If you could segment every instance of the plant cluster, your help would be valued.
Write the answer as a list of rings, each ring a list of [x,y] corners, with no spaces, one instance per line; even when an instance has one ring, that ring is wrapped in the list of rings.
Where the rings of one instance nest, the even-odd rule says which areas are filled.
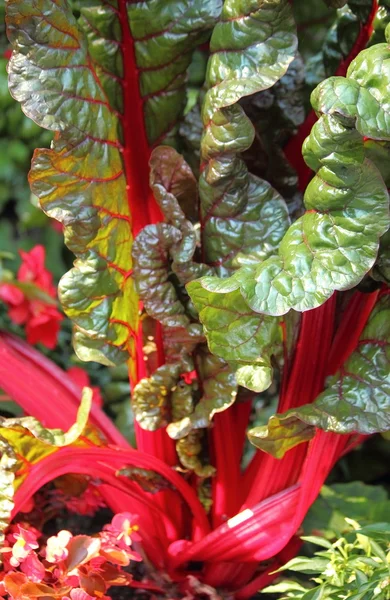
[[[62,0],[7,0],[7,34],[13,50],[8,65],[10,92],[30,119],[55,135],[50,147],[35,150],[28,180],[45,213],[62,224],[67,247],[76,257],[73,268],[61,278],[58,290],[63,310],[73,323],[73,346],[79,359],[129,369],[136,450],[120,434],[87,389],[76,421],[83,375],[67,374],[29,345],[6,333],[0,333],[0,386],[30,417],[6,419],[0,426],[5,488],[0,490],[4,528],[44,485],[68,474],[92,477],[113,513],[136,512],[142,552],[149,570],[140,586],[151,585],[157,594],[246,598],[268,585],[281,565],[295,555],[300,544],[298,529],[336,461],[373,433],[390,431],[389,396],[389,169],[390,9],[387,0],[312,1],[323,17],[313,25],[313,43],[306,40],[311,29],[306,3],[283,0],[90,0],[73,3]],[[62,317],[51,303],[55,293],[45,271],[43,249],[24,254],[18,277],[0,280],[0,295],[14,321],[25,324],[29,342],[56,343],[52,323]],[[36,313],[50,319],[51,338],[30,332]],[[259,423],[252,407],[260,400],[276,409]],[[107,591],[83,587],[93,598]],[[247,437],[256,450],[247,453]],[[27,274],[25,263],[37,259]]]
[[[139,539],[133,517],[130,513],[116,514],[110,524],[105,526],[99,534],[94,536],[80,535],[75,536],[67,530],[59,531],[57,535],[48,537],[43,543],[41,532],[30,526],[19,523],[10,527],[6,536],[5,542],[1,550],[3,562],[0,585],[0,595],[16,600],[41,597],[64,598],[74,600],[89,600],[96,597],[104,599],[109,598],[105,593],[110,586],[127,586],[132,582],[132,576],[121,568],[128,566],[131,560],[140,561],[140,556],[131,549],[132,541]]]
[[[326,549],[316,552],[312,558],[297,557],[288,562],[281,570],[286,570],[311,575],[312,580],[316,585],[308,589],[297,581],[284,581],[264,589],[264,593],[278,593],[280,600],[291,598],[302,600],[333,599],[343,599],[360,600],[365,599],[388,600],[390,596],[390,570],[389,535],[390,531],[388,523],[377,523],[361,528],[359,524],[351,519],[346,519],[351,531],[332,544],[326,539],[314,536],[305,537],[301,539]]]

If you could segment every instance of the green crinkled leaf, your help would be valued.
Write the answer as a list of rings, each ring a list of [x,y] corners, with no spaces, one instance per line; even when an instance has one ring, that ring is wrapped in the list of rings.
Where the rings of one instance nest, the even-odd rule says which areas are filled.
[[[202,287],[211,292],[225,293],[239,289],[249,306],[256,312],[280,316],[292,309],[303,311],[318,307],[337,290],[345,290],[357,285],[374,264],[378,253],[379,239],[389,228],[389,199],[387,189],[377,168],[365,155],[364,136],[382,140],[390,140],[390,119],[387,107],[387,99],[390,82],[387,63],[390,59],[390,51],[386,44],[379,44],[361,53],[351,64],[346,78],[333,77],[320,84],[312,94],[312,105],[322,115],[304,144],[303,152],[306,163],[317,173],[307,188],[304,199],[306,213],[289,228],[280,245],[279,252],[251,269],[241,269],[228,279],[206,278],[201,280]]]
[[[389,285],[390,283],[390,232],[388,231],[381,239],[377,260],[373,269],[370,275],[376,280],[381,281]]]
[[[287,207],[279,194],[265,181],[253,175],[248,175],[246,192],[247,198],[247,203],[244,209],[236,215],[229,217],[223,214],[223,207],[220,211],[212,207],[211,211],[205,215],[203,223],[207,232],[207,253],[209,262],[222,273],[243,265],[257,264],[275,252],[289,225],[289,221]],[[220,235],[221,230],[225,235]]]
[[[210,30],[219,16],[223,0],[198,0],[194,2],[187,0],[161,0],[134,2],[129,3],[122,0],[118,2],[119,16],[115,6],[108,3],[102,4],[100,0],[94,0],[81,9],[80,24],[87,36],[90,53],[96,65],[96,70],[112,106],[121,111],[123,107],[123,100],[117,76],[122,77],[129,67],[123,60],[118,40],[132,38],[134,46],[128,49],[133,52],[139,75],[139,89],[142,102],[148,140],[151,145],[157,143],[173,143],[179,118],[183,111],[186,100],[186,72],[190,63],[193,49],[208,38]],[[128,23],[125,32],[121,31],[119,22],[127,18]]]
[[[271,357],[282,341],[282,333],[280,322],[274,318],[254,313],[247,305],[238,291],[225,294],[211,294],[204,289],[198,280],[188,284],[187,288],[199,313],[211,352],[229,362],[236,368],[236,375],[238,383],[256,391],[262,391],[268,388],[272,380]]]
[[[145,1],[127,4],[131,32],[135,40],[135,50],[137,66],[140,70],[140,89],[144,104],[145,120],[149,143],[166,143],[172,139],[177,127],[177,122],[184,109],[186,101],[186,73],[191,61],[192,51],[209,37],[209,32],[219,19],[222,7],[222,0],[156,0],[152,3]]]
[[[184,467],[193,471],[199,477],[203,478],[210,477],[215,474],[215,468],[209,464],[203,464],[199,457],[203,449],[202,439],[204,436],[204,432],[200,431],[191,431],[186,437],[178,440],[176,444],[176,449],[181,463]]]
[[[189,323],[189,319],[185,312],[185,308],[179,298],[175,286],[169,278],[170,272],[170,257],[169,250],[173,247],[179,245],[183,237],[181,231],[175,227],[166,223],[161,223],[154,225],[150,225],[143,229],[137,237],[133,246],[134,268],[134,275],[137,285],[138,292],[148,314],[159,321],[166,327],[186,327]],[[194,240],[191,249],[196,245]]]
[[[171,147],[167,146],[158,146],[152,153],[149,163],[150,169],[150,185],[157,200],[164,214],[166,221],[178,227],[185,224],[186,219],[193,221],[197,220],[198,196],[197,181],[191,169],[182,156]]]
[[[364,0],[367,8],[368,5],[368,12],[361,10],[351,2],[337,10],[336,17],[332,25],[327,32],[323,42],[321,51],[309,58],[306,67],[306,82],[311,90],[326,77],[334,75],[340,67],[344,68],[343,60],[349,61],[350,54],[354,52],[355,44],[361,44],[361,36],[363,28],[369,26],[367,22],[369,20],[372,4],[372,0]],[[383,39],[377,39],[377,41],[383,41]]]
[[[202,121],[199,100],[190,111],[185,116],[180,125],[179,132],[183,148],[182,150],[183,154],[190,165],[195,175],[199,177],[200,155],[200,146],[202,134]]]
[[[130,255],[122,251],[124,243],[132,242],[130,211],[126,201],[120,209],[115,204],[126,196],[126,185],[118,137],[119,119],[108,104],[106,96],[97,79],[88,51],[86,41],[64,1],[51,2],[43,0],[39,5],[19,0],[11,0],[7,6],[9,37],[15,50],[9,64],[9,77],[11,94],[20,101],[26,114],[41,126],[62,133],[54,142],[52,149],[38,151],[35,156],[31,176],[31,184],[34,192],[41,200],[42,206],[48,214],[64,223],[66,244],[79,257],[75,268],[64,277],[60,286],[60,296],[65,310],[77,326],[76,348],[81,358],[92,358],[106,362],[116,362],[130,341],[128,332],[137,327],[138,304],[132,279],[123,277],[132,269]],[[114,309],[117,317],[128,325],[109,325]],[[45,19],[38,28],[37,23],[44,11]],[[96,347],[89,350],[89,337]]]
[[[180,439],[186,437],[192,430],[207,428],[211,421],[215,413],[222,412],[228,408],[234,403],[237,393],[237,383],[234,372],[225,361],[205,351],[198,355],[199,363],[198,367],[202,379],[203,391],[202,396],[191,414],[179,420],[168,425],[167,431],[171,438],[176,439]]]
[[[233,105],[242,97],[270,87],[284,75],[295,54],[297,43],[293,18],[288,2],[281,0],[225,0],[220,20],[214,28],[210,44],[212,57],[208,65],[207,82],[209,86],[213,86],[206,95],[203,111],[206,116],[212,117],[218,109]]]
[[[306,73],[308,68],[310,59],[321,50],[324,39],[332,25],[336,13],[335,9],[326,6],[324,0],[313,0],[309,3],[305,2],[296,2],[292,4],[294,16],[297,26],[297,30],[299,42],[299,50],[305,60],[306,66]]]
[[[133,405],[136,419],[143,428],[154,430],[173,421],[169,426],[182,431],[184,422],[186,429],[183,435],[173,436],[179,438],[176,445],[179,458],[184,468],[192,470],[200,477],[211,476],[213,468],[202,463],[200,456],[203,449],[203,433],[192,429],[207,426],[212,415],[206,388],[205,395],[201,400],[202,412],[195,405],[196,383],[188,383],[180,377],[194,371],[193,352],[204,339],[200,324],[194,322],[183,284],[201,272],[211,272],[208,267],[193,260],[197,245],[195,229],[182,210],[189,214],[197,207],[197,185],[191,170],[182,157],[172,148],[160,146],[154,150],[150,163],[151,168],[150,185],[167,222],[144,228],[137,237],[133,249],[135,277],[141,300],[148,314],[159,321],[163,327],[162,337],[167,364],[159,368],[148,378],[144,378],[135,388],[133,394]],[[199,426],[199,415],[207,412],[206,423]]]
[[[38,124],[57,133],[51,149],[36,151],[30,178],[33,191],[39,198],[44,211],[65,225],[65,242],[77,257],[75,268],[63,277],[60,286],[60,297],[66,312],[75,324],[74,344],[80,358],[110,364],[127,360],[135,354],[135,339],[138,329],[138,299],[134,287],[131,252],[133,232],[148,221],[149,202],[148,173],[149,144],[163,139],[173,143],[178,120],[185,106],[185,77],[193,49],[206,39],[221,10],[222,0],[159,0],[128,3],[124,0],[113,3],[93,0],[81,8],[81,17],[78,24],[65,0],[42,0],[32,3],[28,0],[10,0],[7,4],[8,34],[14,50],[9,66],[10,93],[22,104],[24,112]]]
[[[385,41],[385,30],[387,26],[390,21],[390,4],[389,0],[378,0],[378,8],[375,15],[372,25],[373,31],[369,41],[368,46],[383,42]]]
[[[305,71],[303,61],[299,53],[290,65],[286,74],[271,88],[244,98],[239,102],[255,127],[256,135],[253,144],[244,154],[245,161],[250,172],[265,179],[281,194],[286,201],[290,215],[295,213],[301,206],[301,195],[298,191],[298,175],[285,156],[283,149],[289,139],[297,133],[298,126],[304,121],[305,115],[302,92],[305,79]],[[266,221],[270,228],[277,228],[282,236],[288,226],[288,221],[276,217],[271,221],[269,214]],[[274,246],[276,250],[280,238]]]
[[[317,428],[342,434],[360,433],[366,435],[390,430],[390,295],[384,295],[377,303],[361,336],[356,349],[344,364],[339,372],[328,380],[326,388],[313,403],[289,410],[285,413],[271,417],[267,426],[252,429],[249,433],[249,438],[255,446],[279,458],[292,447],[313,437]]]
[[[197,240],[194,227],[186,218],[178,199],[185,205],[196,205],[197,193],[196,181],[190,168],[181,156],[172,148],[160,146],[153,151],[150,163],[151,169],[150,180],[151,188],[167,222],[146,226],[138,235],[133,245],[134,275],[139,295],[148,314],[168,328],[186,328],[190,326],[190,320],[178,291],[178,285],[172,281],[172,270],[184,284],[189,279],[211,271],[206,266],[193,261]],[[182,295],[186,295],[183,288]]]
[[[199,477],[208,477],[214,474],[215,470],[211,465],[203,464],[200,456],[203,452],[204,432],[199,431],[191,431],[183,438],[176,441],[176,450],[181,463],[185,468],[195,472]],[[177,384],[171,395],[171,419],[173,423],[180,421],[191,415],[194,410],[194,397],[197,391],[197,383],[187,383],[182,379]]]
[[[352,11],[358,16],[359,20],[363,21],[367,21],[370,14],[373,9],[373,0],[348,0],[348,4]],[[375,9],[375,4],[374,7]]]
[[[254,128],[237,102],[243,97],[269,88],[284,75],[295,54],[297,44],[294,23],[288,1],[225,0],[221,19],[214,29],[210,44],[211,56],[209,61],[206,79],[208,90],[205,96],[202,113],[204,131],[201,143],[201,161],[204,166],[200,179],[201,219],[203,253],[207,262],[216,268],[220,274],[226,274],[239,264],[242,256],[253,252],[255,256],[265,257],[276,248],[288,223],[287,211],[283,200],[268,184],[253,176],[249,176],[247,167],[238,154],[249,148],[254,138]],[[270,212],[278,214],[271,226]]]
[[[354,13],[347,7],[342,10],[337,11],[337,16],[333,25],[325,38],[322,50],[322,58],[326,76],[332,76],[337,70],[340,64],[349,54],[359,34],[362,24]]]
[[[151,377],[142,379],[135,387],[132,394],[132,405],[135,418],[142,428],[150,431],[154,431],[164,426],[169,422],[170,404],[170,396],[172,391],[176,386],[182,371],[182,366],[179,362],[172,364],[167,364],[159,367]]]
[[[259,364],[241,365],[234,361],[229,361],[229,364],[234,368],[235,366],[235,373],[237,384],[253,391],[257,392],[266,390],[272,384],[273,371],[272,367],[268,364],[269,360],[264,360],[264,364]]]

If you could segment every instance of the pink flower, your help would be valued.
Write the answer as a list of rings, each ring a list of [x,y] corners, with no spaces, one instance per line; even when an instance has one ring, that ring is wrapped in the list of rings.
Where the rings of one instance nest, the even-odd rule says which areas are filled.
[[[70,593],[70,597],[65,596],[61,599],[63,600],[95,600],[95,597],[91,596],[81,588],[73,588]]]
[[[0,298],[9,308],[9,315],[12,321],[19,325],[25,324],[26,328],[27,341],[31,344],[41,343],[52,350],[56,346],[58,333],[60,328],[59,324],[63,317],[56,307],[55,302],[49,302],[35,293],[34,288],[30,289],[10,283],[2,283],[0,287]],[[53,284],[52,275],[44,266],[45,258],[45,250],[43,246],[37,245],[29,252],[20,251],[22,262],[17,275],[17,280],[22,284],[33,284],[35,289],[42,290],[49,297],[56,299],[56,289]]]
[[[16,525],[17,531],[10,536],[15,542],[12,547],[12,555],[10,559],[10,563],[13,567],[17,567],[29,556],[30,552],[38,547],[37,538],[36,534],[32,531],[25,529],[19,525]]]
[[[46,548],[46,560],[51,563],[56,563],[66,559],[68,555],[68,551],[67,546],[69,542],[73,536],[70,532],[66,530],[62,530],[55,536],[48,538]]]
[[[113,518],[110,525],[105,526],[105,530],[109,532],[115,536],[116,540],[123,541],[126,546],[131,546],[132,541],[138,541],[142,538],[136,533],[139,530],[138,526],[130,523],[137,517],[129,512],[125,512],[116,514]]]

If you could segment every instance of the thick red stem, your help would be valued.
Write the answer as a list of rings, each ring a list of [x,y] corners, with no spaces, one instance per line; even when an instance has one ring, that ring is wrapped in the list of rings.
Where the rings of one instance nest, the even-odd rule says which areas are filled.
[[[246,600],[256,595],[259,590],[263,589],[271,583],[279,574],[273,572],[285,564],[296,555],[303,542],[298,537],[294,536],[287,545],[266,569],[263,573],[254,578],[253,580],[238,591],[235,595],[235,600]]]
[[[144,121],[143,101],[139,88],[139,74],[135,57],[134,41],[131,34],[127,10],[127,0],[118,0],[118,14],[122,32],[121,46],[123,61],[123,77],[122,82],[123,104],[122,126],[123,132],[123,157],[127,186],[127,195],[133,222],[133,234],[136,235],[142,228],[151,223],[156,214],[157,207],[149,186],[149,166],[150,150],[147,139]]]
[[[235,404],[227,410],[219,414],[215,415],[211,432],[213,463],[216,468],[216,474],[213,480],[213,527],[217,527],[237,512],[240,504],[240,480],[241,476],[240,469],[245,433],[251,409],[251,401],[235,403]]]
[[[130,29],[126,0],[118,0],[118,14],[122,32],[121,46],[123,61],[123,77],[122,82],[123,104],[124,108],[121,120],[123,133],[123,159],[127,185],[127,197],[132,217],[132,228],[134,237],[145,226],[162,219],[162,215],[154,198],[149,186],[149,160],[151,151],[147,139],[144,120],[143,100],[139,88],[139,71],[136,63],[134,42]],[[142,450],[166,460],[167,464],[174,464],[176,460],[174,445],[164,431],[154,433],[146,432],[136,425],[135,429],[138,447]],[[140,326],[136,341],[137,367],[137,381],[132,381],[133,385],[147,375],[145,368],[143,349],[142,326]],[[159,356],[163,358],[163,352],[161,336],[156,339]]]
[[[368,294],[355,291],[347,306],[343,316],[341,324],[338,328],[331,347],[326,372],[327,376],[335,373],[349,357],[356,347],[359,339],[378,297],[379,291]]]
[[[283,412],[287,409],[304,405],[312,402],[323,389],[328,355],[333,338],[336,295],[334,294],[326,303],[316,309],[305,312],[302,316],[301,327],[290,374],[287,383],[279,401],[278,412]],[[295,482],[299,475],[306,452],[306,445],[301,445],[288,452],[283,459],[278,460],[258,450],[244,474],[243,483],[243,508],[249,507],[272,494],[279,492]]]

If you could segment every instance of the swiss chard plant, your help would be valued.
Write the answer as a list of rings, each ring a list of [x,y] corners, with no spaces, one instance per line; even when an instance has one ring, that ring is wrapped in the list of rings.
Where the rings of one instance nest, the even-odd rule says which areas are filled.
[[[74,268],[61,278],[59,294],[63,309],[74,324],[74,349],[80,358],[110,365],[128,362],[138,450],[129,447],[96,406],[92,408],[90,425],[101,430],[108,439],[58,448],[29,466],[29,475],[18,484],[13,515],[45,483],[65,473],[84,473],[106,482],[102,488],[106,502],[115,512],[134,511],[139,515],[142,552],[149,566],[149,576],[162,595],[227,593],[244,600],[273,580],[275,570],[295,554],[300,543],[295,534],[336,460],[370,434],[389,430],[389,242],[390,74],[390,6],[386,0],[315,1],[307,3],[284,0],[84,0],[76,6],[65,0],[7,0],[7,31],[13,50],[8,66],[10,92],[30,119],[55,134],[50,149],[35,150],[29,182],[44,211],[63,225],[66,245],[76,256]],[[62,373],[12,337],[0,337],[4,367],[0,368],[0,386],[46,426],[67,428],[73,422],[76,394]],[[256,423],[253,406],[276,399],[274,412],[267,422]],[[19,374],[27,369],[36,384],[28,394]],[[246,438],[258,449],[248,455]],[[46,400],[49,389],[57,399],[56,404]],[[318,9],[324,18],[309,22]]]

